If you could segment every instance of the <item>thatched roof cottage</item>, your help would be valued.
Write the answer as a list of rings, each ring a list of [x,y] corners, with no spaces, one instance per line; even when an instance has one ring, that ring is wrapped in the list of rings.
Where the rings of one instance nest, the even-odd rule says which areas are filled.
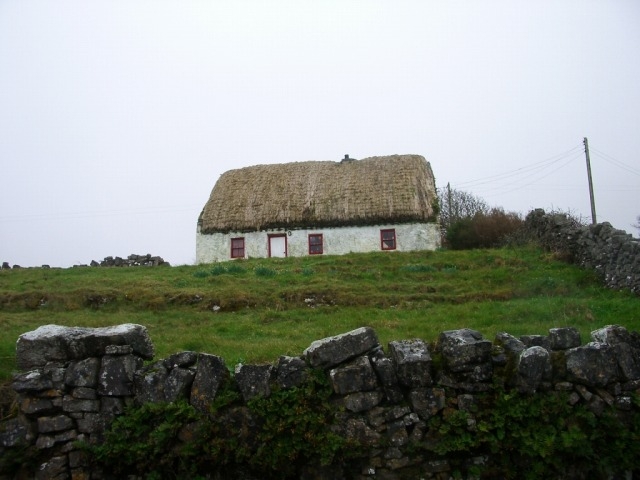
[[[219,177],[198,219],[196,257],[197,263],[206,263],[236,258],[298,256],[318,254],[340,254],[384,250],[430,250],[439,247],[440,236],[437,221],[437,199],[434,177],[429,163],[420,155],[395,155],[355,160],[346,157],[341,162],[313,161],[255,166],[228,171]]]

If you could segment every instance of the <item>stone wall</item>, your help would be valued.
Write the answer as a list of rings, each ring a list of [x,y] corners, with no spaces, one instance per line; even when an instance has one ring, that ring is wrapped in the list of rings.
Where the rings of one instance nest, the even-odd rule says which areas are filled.
[[[585,268],[594,269],[608,287],[616,289],[629,289],[635,293],[640,295],[640,241],[624,231],[613,228],[611,224],[607,222],[586,226],[580,225],[564,214],[547,214],[541,209],[536,209],[529,213],[525,220],[526,229],[538,238],[544,247],[562,254],[571,261]]]
[[[106,267],[123,267],[146,266],[170,266],[169,262],[164,261],[162,257],[149,254],[140,255],[138,254],[131,254],[126,258],[109,256],[104,258],[101,262],[92,260],[89,265],[83,264],[74,265],[74,267],[83,267],[90,266],[95,267],[99,266]],[[9,262],[3,262],[0,269],[18,269],[23,268],[19,265],[15,264],[12,267]],[[47,264],[41,266],[41,268],[52,268]]]
[[[366,447],[366,454],[347,465],[333,465],[330,470],[302,469],[297,479],[350,478],[362,479],[450,478],[453,472],[449,459],[412,452],[411,446],[429,436],[429,420],[445,411],[470,410],[479,396],[501,384],[526,396],[565,392],[571,405],[584,406],[599,416],[606,408],[624,414],[636,409],[631,398],[640,392],[640,335],[619,326],[607,326],[592,332],[590,343],[582,344],[578,330],[571,327],[549,329],[548,335],[529,335],[518,338],[500,332],[492,342],[470,328],[444,332],[431,344],[419,339],[390,341],[385,352],[372,328],[360,328],[344,334],[313,342],[299,357],[282,356],[274,365],[236,365],[233,376],[221,356],[185,351],[147,365],[155,350],[144,326],[129,324],[114,327],[91,329],[49,325],[21,335],[17,343],[17,363],[22,372],[14,376],[13,389],[17,392],[19,415],[0,426],[0,456],[10,456],[25,444],[41,453],[35,465],[25,465],[19,478],[54,479],[102,479],[111,477],[90,467],[77,442],[100,443],[106,426],[129,405],[185,399],[198,411],[207,412],[224,382],[234,382],[245,403],[257,396],[269,396],[274,388],[290,389],[301,385],[312,369],[324,372],[333,390],[332,398],[340,434]],[[487,462],[487,458],[468,458],[469,462]],[[256,479],[245,472],[243,478]]]

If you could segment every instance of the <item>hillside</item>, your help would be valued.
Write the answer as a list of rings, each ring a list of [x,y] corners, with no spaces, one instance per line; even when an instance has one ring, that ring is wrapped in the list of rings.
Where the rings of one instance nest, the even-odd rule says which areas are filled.
[[[9,379],[15,367],[15,342],[19,335],[45,324],[94,327],[136,322],[147,327],[160,358],[184,349],[220,354],[231,367],[238,362],[272,362],[281,354],[299,355],[312,341],[366,325],[374,327],[384,346],[390,340],[418,337],[432,342],[441,331],[466,327],[479,330],[491,340],[499,330],[519,334],[545,334],[550,327],[571,325],[577,327],[585,340],[591,330],[609,324],[620,324],[631,330],[640,330],[640,298],[629,293],[604,289],[592,273],[564,263],[536,248],[490,250],[355,254],[337,257],[326,256],[278,259],[255,259],[200,266],[109,268],[93,268],[0,270],[0,326],[4,332],[0,344],[0,382]]]

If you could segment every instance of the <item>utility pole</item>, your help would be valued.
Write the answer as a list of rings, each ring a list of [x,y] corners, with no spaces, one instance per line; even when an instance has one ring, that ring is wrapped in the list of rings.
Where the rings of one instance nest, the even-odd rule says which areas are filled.
[[[451,192],[450,183],[447,183],[448,201],[447,200],[448,208],[448,221],[449,225],[447,226],[451,226],[452,222],[452,196]]]
[[[591,169],[589,151],[588,140],[585,136],[583,141],[585,148],[586,162],[587,166],[588,180],[590,199],[591,211],[592,220],[592,224],[597,224],[596,217],[596,213],[593,187]]]

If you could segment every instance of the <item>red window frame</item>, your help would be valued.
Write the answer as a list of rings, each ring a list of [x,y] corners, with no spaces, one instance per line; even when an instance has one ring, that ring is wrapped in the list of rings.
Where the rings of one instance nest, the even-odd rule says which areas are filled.
[[[245,258],[245,237],[237,237],[231,239],[231,258]]]
[[[308,234],[308,251],[310,255],[323,254],[323,234]]]
[[[396,238],[396,233],[395,229],[383,229],[380,231],[381,247],[382,250],[395,250],[397,245]]]

